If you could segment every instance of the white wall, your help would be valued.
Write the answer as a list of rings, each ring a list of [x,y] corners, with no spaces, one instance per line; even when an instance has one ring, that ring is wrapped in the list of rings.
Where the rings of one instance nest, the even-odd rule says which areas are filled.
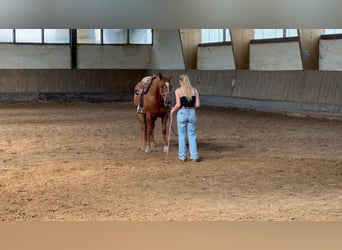
[[[342,39],[334,39],[330,40],[320,40],[319,49],[319,70],[336,71],[341,71],[342,69]]]
[[[181,70],[185,68],[180,37],[177,29],[157,29],[153,31],[154,33],[154,41],[153,45],[134,45],[116,46],[108,45],[104,46],[94,45],[79,45],[77,49],[78,58],[77,59],[79,68],[120,69],[160,69]],[[69,45],[41,45],[7,44],[0,44],[0,69],[71,69],[71,53]],[[250,44],[250,70],[303,70],[300,54],[299,42],[282,42],[280,43]],[[235,70],[232,46],[224,46],[198,47],[198,59],[197,66],[199,70]],[[342,39],[332,39],[330,40],[321,40],[319,50],[319,70],[342,71]]]
[[[32,45],[4,44],[0,44],[0,69],[46,69],[50,68],[61,69],[67,69],[71,67],[70,46],[66,45]]]
[[[180,39],[178,34],[178,30],[157,30],[152,31],[154,32],[153,37],[154,35],[153,45],[129,45],[119,46],[117,45],[113,46],[109,45],[104,46],[84,45],[78,45],[78,68],[101,68],[108,69],[112,68],[117,69],[168,69],[172,70],[185,69]]]
[[[106,69],[171,69],[169,70],[185,69],[181,44],[177,29],[173,30],[157,30],[153,30],[153,45],[108,45],[104,46],[88,45],[79,45],[77,48],[77,52],[78,56],[77,61],[78,68],[84,68],[91,69],[91,68]]]
[[[277,70],[303,70],[300,51],[299,42],[280,42],[278,43],[264,43],[250,44],[250,70],[268,70],[272,71]]]
[[[233,53],[232,46],[226,46],[208,46],[198,47],[197,60],[197,69],[202,70],[233,70],[235,69],[235,65]]]
[[[150,69],[162,69],[179,70],[185,69],[185,63],[184,65],[182,47],[178,29],[157,29],[153,31],[154,33],[154,43],[152,48]]]
[[[150,63],[151,46],[134,46],[130,45],[120,46],[113,46],[109,45],[104,46],[98,45],[78,45],[77,50],[77,67],[81,69],[145,69],[149,67]]]
[[[177,29],[158,29],[153,31],[154,35],[153,45],[77,45],[77,67],[84,69],[167,69],[174,70],[181,69],[185,69],[181,43],[178,31]],[[35,45],[13,44],[0,44],[0,69],[43,69],[54,68],[71,69],[71,53],[69,45]]]

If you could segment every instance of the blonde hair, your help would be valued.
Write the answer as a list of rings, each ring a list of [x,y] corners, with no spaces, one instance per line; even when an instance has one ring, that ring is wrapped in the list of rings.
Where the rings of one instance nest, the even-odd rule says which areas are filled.
[[[195,94],[195,90],[191,84],[188,75],[184,74],[183,74],[179,76],[179,79],[182,81],[183,85],[182,83],[183,94],[187,99],[189,101],[191,100],[193,95]]]

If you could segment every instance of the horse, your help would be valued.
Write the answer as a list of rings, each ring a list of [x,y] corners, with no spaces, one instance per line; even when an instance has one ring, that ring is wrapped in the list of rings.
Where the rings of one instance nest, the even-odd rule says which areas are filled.
[[[168,76],[160,74],[157,76],[145,77],[142,81],[138,82],[135,87],[134,104],[137,109],[137,119],[140,125],[141,133],[141,145],[140,149],[147,153],[151,151],[151,147],[154,147],[154,134],[155,122],[158,117],[161,118],[163,141],[164,147],[163,152],[168,152],[168,146],[166,138],[167,126],[168,121],[169,117],[169,113],[172,106],[171,98],[172,82],[173,76]],[[142,110],[139,110],[139,107],[142,106]]]

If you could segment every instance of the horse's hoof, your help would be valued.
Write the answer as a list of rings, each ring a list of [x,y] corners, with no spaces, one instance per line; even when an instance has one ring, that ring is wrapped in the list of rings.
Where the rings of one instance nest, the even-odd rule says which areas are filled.
[[[164,153],[168,153],[169,149],[168,146],[164,146],[163,151]]]
[[[144,152],[145,150],[145,153],[148,153],[152,150],[149,148],[145,148]]]

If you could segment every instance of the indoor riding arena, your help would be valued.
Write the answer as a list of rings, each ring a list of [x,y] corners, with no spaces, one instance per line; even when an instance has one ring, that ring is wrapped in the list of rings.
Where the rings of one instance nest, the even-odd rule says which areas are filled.
[[[23,43],[19,39],[21,30],[13,30],[9,32],[18,32],[13,41],[1,42],[0,47],[0,193],[0,221],[238,221],[342,221],[342,58],[342,40],[339,34],[330,35],[323,29],[296,29],[293,37],[257,38],[254,29],[228,29],[229,40],[219,43],[202,43],[206,31],[199,29],[153,29],[139,35],[147,36],[147,45],[128,44],[104,45],[106,34],[114,30],[56,30],[68,38],[59,42]],[[149,153],[142,151],[137,109],[133,103],[135,85],[145,77],[160,73],[172,77],[172,97],[174,106],[174,90],[179,87],[179,75],[187,73],[192,84],[199,91],[201,105],[197,110],[197,142],[200,162],[179,162],[176,114],[169,118],[167,135],[170,151],[164,152],[160,118],[155,123],[155,145]],[[91,43],[94,34],[100,34],[101,44]],[[47,38],[47,30],[42,29],[37,32]]]

